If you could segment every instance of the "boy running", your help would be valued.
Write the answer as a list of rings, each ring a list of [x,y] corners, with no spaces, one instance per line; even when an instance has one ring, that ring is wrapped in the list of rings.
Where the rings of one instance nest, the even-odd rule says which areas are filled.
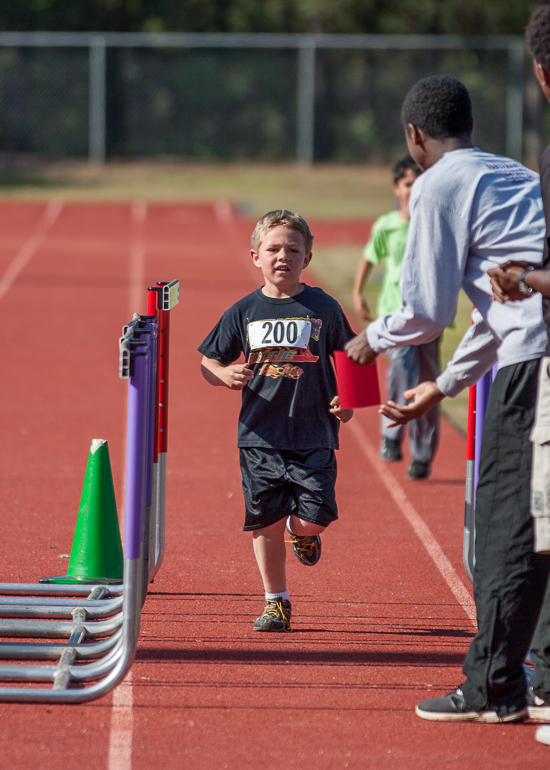
[[[364,250],[364,257],[358,267],[353,293],[354,304],[357,312],[365,320],[371,322],[374,318],[362,292],[374,266],[385,260],[385,273],[377,306],[377,316],[384,316],[402,307],[403,303],[399,285],[409,226],[409,200],[413,183],[420,173],[420,169],[414,160],[409,156],[397,162],[393,170],[394,193],[400,204],[400,210],[391,212],[378,218],[373,227],[370,239]],[[387,351],[390,363],[387,379],[387,399],[405,405],[403,393],[423,380],[435,380],[439,373],[439,359],[440,337],[432,341],[416,346],[409,345]],[[439,441],[439,408],[437,405],[417,420],[412,421],[409,427],[409,441],[412,459],[408,472],[409,479],[424,479],[430,474],[431,466]],[[389,426],[390,420],[382,414],[381,419],[382,444],[380,450],[381,460],[393,462],[402,460],[401,446],[405,430],[403,425]]]
[[[203,355],[201,373],[211,385],[242,391],[242,403],[238,428],[238,441],[245,507],[244,531],[252,531],[254,552],[265,590],[265,611],[254,623],[254,631],[291,631],[291,605],[285,574],[285,528],[289,533],[294,553],[303,565],[312,566],[318,562],[321,552],[320,534],[337,516],[335,489],[339,423],[351,420],[354,411],[340,409],[334,372],[330,356],[354,336],[346,318],[338,303],[323,291],[300,282],[301,272],[311,262],[313,237],[307,224],[301,216],[286,210],[270,211],[258,221],[251,238],[251,258],[264,277],[264,285],[230,307],[198,349]],[[244,352],[245,363],[235,363]]]

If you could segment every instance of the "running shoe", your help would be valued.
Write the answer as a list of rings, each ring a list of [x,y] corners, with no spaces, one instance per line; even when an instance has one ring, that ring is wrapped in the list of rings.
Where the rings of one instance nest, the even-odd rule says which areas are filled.
[[[550,725],[543,725],[538,728],[535,734],[535,738],[537,741],[550,746]]]
[[[431,467],[429,463],[426,463],[415,460],[412,460],[410,465],[408,469],[407,475],[409,479],[414,480],[424,479],[429,476],[431,471]]]
[[[466,721],[488,723],[493,723],[517,721],[522,721],[528,718],[529,714],[527,708],[520,709],[509,714],[499,716],[495,710],[489,709],[478,711],[472,709],[467,706],[464,695],[459,687],[456,691],[447,695],[423,701],[417,705],[415,711],[418,716],[428,721]]]
[[[254,631],[271,632],[289,632],[292,630],[290,625],[291,613],[291,605],[290,601],[281,599],[283,597],[278,597],[274,599],[266,599],[264,610],[263,614],[254,621]]]
[[[527,702],[529,717],[532,719],[538,719],[544,721],[550,721],[550,702],[544,700],[536,695],[532,686],[529,686],[527,693]]]
[[[384,438],[381,445],[380,452],[380,457],[383,461],[390,462],[395,462],[400,461],[403,459],[400,442],[394,439]]]
[[[321,554],[321,539],[319,535],[305,536],[297,536],[289,529],[287,521],[286,529],[289,535],[293,551],[297,559],[303,564],[307,566],[313,566],[319,561]]]

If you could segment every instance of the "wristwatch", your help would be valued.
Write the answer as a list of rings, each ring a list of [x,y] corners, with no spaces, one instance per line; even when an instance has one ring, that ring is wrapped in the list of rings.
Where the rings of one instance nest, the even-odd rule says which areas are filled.
[[[518,277],[518,289],[522,294],[529,295],[533,293],[533,288],[527,285],[524,281],[527,274],[535,269],[534,266],[529,266],[522,271]]]

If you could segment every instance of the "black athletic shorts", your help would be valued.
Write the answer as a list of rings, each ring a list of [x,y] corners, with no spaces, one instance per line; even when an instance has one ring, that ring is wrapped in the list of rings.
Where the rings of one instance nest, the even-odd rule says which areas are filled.
[[[258,447],[240,448],[240,462],[246,513],[243,531],[248,531],[266,527],[292,514],[306,521],[325,527],[338,518],[335,491],[337,469],[334,449],[323,448],[310,450],[282,450]]]

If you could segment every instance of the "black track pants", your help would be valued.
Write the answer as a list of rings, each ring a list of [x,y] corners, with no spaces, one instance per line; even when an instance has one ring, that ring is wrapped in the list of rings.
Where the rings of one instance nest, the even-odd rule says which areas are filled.
[[[530,512],[530,482],[532,449],[529,437],[534,419],[539,359],[505,367],[499,371],[491,389],[484,427],[476,503],[474,592],[479,630],[470,646],[463,669],[467,679],[462,688],[467,704],[476,711],[491,705],[501,716],[525,706],[526,686],[522,663],[531,643],[545,594],[550,570],[550,556],[533,553],[533,527]]]

